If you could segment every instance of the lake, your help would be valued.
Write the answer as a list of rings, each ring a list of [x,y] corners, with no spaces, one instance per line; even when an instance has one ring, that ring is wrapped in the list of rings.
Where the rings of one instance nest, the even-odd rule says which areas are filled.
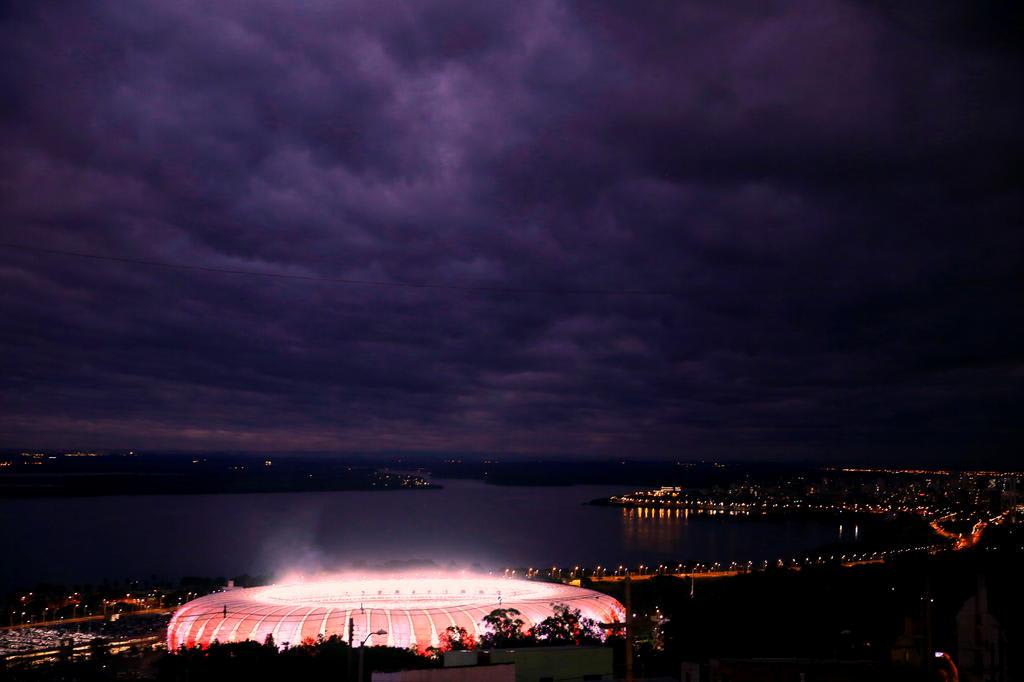
[[[356,562],[431,560],[439,565],[499,569],[510,566],[653,564],[682,559],[725,562],[785,558],[854,535],[851,527],[841,531],[839,520],[800,517],[755,519],[700,515],[643,517],[619,508],[584,505],[589,500],[630,491],[630,486],[503,487],[470,480],[436,480],[445,488],[437,490],[73,498],[0,500],[0,586],[6,589],[24,588],[46,580],[68,584],[156,576],[174,580],[183,575],[216,576],[275,574],[349,568]]]

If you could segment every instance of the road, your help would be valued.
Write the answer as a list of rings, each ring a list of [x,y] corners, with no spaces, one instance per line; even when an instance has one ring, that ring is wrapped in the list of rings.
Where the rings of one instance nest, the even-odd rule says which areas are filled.
[[[109,614],[105,615],[101,614],[53,620],[35,621],[10,625],[6,625],[0,626],[0,631],[15,630],[27,628],[50,627],[80,623],[101,621],[110,619],[112,615],[120,615],[121,617],[150,614],[167,614],[173,612],[174,608],[155,608],[149,609],[135,610],[119,614]]]

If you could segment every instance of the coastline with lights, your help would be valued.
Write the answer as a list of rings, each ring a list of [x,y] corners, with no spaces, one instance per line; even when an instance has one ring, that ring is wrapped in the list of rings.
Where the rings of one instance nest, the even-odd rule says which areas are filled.
[[[724,488],[702,489],[671,485],[593,500],[592,505],[620,507],[641,518],[687,517],[690,513],[752,518],[782,515],[826,515],[882,518],[886,523],[901,520],[924,524],[937,542],[887,547],[875,552],[829,552],[830,560],[846,564],[882,560],[886,557],[911,551],[921,552],[960,551],[977,546],[988,528],[1018,522],[1024,513],[1018,492],[1021,476],[1014,472],[929,470],[918,469],[823,468],[818,475],[802,474],[779,480],[743,480]],[[777,565],[797,566],[813,561],[809,555],[799,559],[778,560]],[[755,563],[732,563],[730,570],[745,570]],[[704,564],[695,564],[687,573],[706,573]],[[600,577],[604,578],[599,567],[594,569]]]

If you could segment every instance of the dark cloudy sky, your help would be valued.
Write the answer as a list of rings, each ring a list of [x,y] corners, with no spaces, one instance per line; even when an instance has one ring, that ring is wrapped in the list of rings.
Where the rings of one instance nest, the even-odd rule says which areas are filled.
[[[1009,2],[537,2],[113,1],[107,2],[6,2],[0,22],[0,446],[557,453],[629,456],[1014,461],[1021,445],[1024,395],[1022,190],[1012,174],[1022,152],[1022,13]],[[310,278],[258,277],[62,255],[54,251]],[[415,289],[327,282],[331,278],[439,284],[473,289]]]

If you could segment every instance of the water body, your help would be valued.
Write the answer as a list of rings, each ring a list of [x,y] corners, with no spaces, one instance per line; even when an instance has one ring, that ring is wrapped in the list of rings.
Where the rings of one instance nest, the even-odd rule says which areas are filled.
[[[43,581],[78,584],[110,579],[143,579],[153,576],[175,580],[183,575],[222,576],[341,570],[362,562],[425,560],[439,565],[496,569],[513,566],[652,564],[682,559],[723,562],[771,559],[792,556],[853,535],[851,527],[840,531],[840,521],[821,518],[737,519],[729,516],[636,514],[619,508],[586,506],[588,500],[629,491],[615,486],[505,487],[464,480],[440,480],[441,490],[73,498],[0,500],[0,588],[9,589],[28,587]]]

